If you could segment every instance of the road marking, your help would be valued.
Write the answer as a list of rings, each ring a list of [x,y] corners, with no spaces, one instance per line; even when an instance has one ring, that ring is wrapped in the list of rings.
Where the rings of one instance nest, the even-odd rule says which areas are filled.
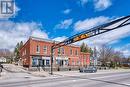
[[[95,77],[93,78],[95,79],[102,78],[112,77],[116,76],[114,77],[119,76],[130,75],[130,73],[125,73],[127,74],[120,74],[107,76]]]

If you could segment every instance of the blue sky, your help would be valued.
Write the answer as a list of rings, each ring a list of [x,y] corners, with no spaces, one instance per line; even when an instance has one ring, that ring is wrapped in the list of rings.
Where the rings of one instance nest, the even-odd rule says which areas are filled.
[[[125,4],[123,0],[105,0],[107,1],[111,1],[109,2],[113,5],[108,6],[107,8],[100,11],[97,9],[95,9],[94,4],[95,3],[94,0],[59,0],[40,0],[36,1],[28,0],[16,0],[16,2],[18,6],[20,9],[17,16],[13,19],[11,19],[15,22],[30,22],[35,21],[33,22],[38,22],[42,23],[43,26],[46,31],[50,33],[49,36],[50,37],[57,37],[65,35],[65,36],[69,36],[72,34],[73,30],[73,24],[78,21],[81,20],[83,20],[87,18],[91,18],[100,16],[113,17],[113,16],[118,17],[127,15],[130,13],[129,8],[129,3],[130,1],[128,0],[124,1],[126,2]],[[73,21],[72,26],[71,26],[67,29],[54,29],[55,25],[56,25],[62,21],[66,20],[68,19],[72,19]],[[67,9],[71,11],[67,14],[64,14],[63,11],[67,10]],[[88,1],[82,5],[83,1]],[[67,33],[64,33],[65,32]]]
[[[10,16],[5,20],[0,21],[0,35],[1,41],[0,39],[1,48],[7,48],[12,50],[16,44],[18,42],[21,40],[25,42],[29,37],[30,36],[42,37],[43,38],[56,40],[60,41],[64,40],[64,39],[82,31],[86,30],[90,28],[109,21],[113,19],[118,17],[130,15],[130,0],[36,0],[15,0],[15,14]],[[130,30],[130,26],[127,26],[124,30],[120,30],[103,34],[96,37],[95,37],[81,41],[75,44],[80,44],[84,41],[85,42],[90,46],[94,47],[95,46],[99,47],[98,46],[102,44],[108,44],[113,47],[117,50],[121,50],[127,57],[129,55],[130,51],[129,47],[130,43]],[[11,40],[7,41],[7,39],[9,36]],[[13,42],[9,41],[13,40]]]

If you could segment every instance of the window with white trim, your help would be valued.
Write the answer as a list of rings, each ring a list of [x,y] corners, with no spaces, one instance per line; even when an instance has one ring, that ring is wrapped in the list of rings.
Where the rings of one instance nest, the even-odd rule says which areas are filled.
[[[64,48],[61,48],[62,52],[63,55],[64,53]]]
[[[72,49],[70,49],[70,55],[72,55]]]
[[[43,46],[43,53],[46,54],[47,54],[47,46],[45,46],[47,45]]]
[[[40,53],[40,46],[38,44],[36,48],[36,53]]]
[[[26,48],[25,50],[25,56],[26,54]]]
[[[78,53],[78,50],[75,50],[75,54],[77,57]]]
[[[61,53],[61,49],[59,47],[58,49],[58,55],[62,54]]]

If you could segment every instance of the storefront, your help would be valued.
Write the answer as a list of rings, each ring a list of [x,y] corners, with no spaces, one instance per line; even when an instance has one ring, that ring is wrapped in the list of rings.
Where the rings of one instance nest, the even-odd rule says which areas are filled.
[[[44,66],[48,67],[49,65],[50,67],[50,57],[42,57],[42,60],[45,60],[43,62]]]
[[[66,57],[56,57],[56,64],[60,66],[67,66],[68,64],[68,58]]]
[[[45,67],[50,66],[50,57],[43,57],[33,56],[32,59],[32,67],[35,67],[40,66]]]

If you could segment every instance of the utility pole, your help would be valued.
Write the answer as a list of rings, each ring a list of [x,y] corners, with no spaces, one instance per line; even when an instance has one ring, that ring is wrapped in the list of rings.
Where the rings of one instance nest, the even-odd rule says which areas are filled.
[[[51,70],[50,74],[53,75],[53,49],[54,51],[53,46],[51,46],[51,68],[50,72]]]

